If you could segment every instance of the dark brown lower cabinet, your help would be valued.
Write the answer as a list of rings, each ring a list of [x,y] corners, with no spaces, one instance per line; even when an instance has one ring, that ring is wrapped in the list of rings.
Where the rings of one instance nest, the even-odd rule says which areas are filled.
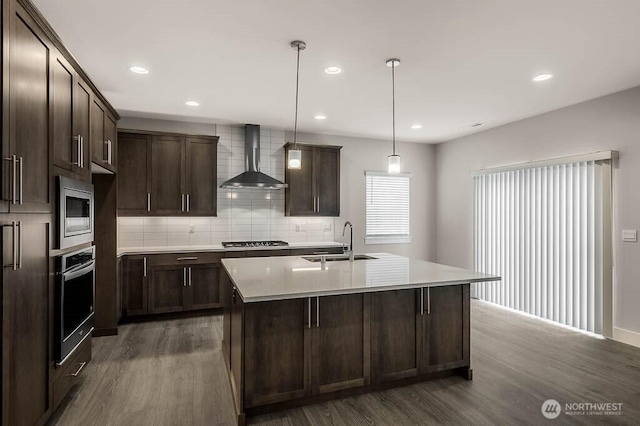
[[[216,308],[221,307],[220,298],[220,274],[221,264],[205,264],[203,265],[197,265],[189,267],[190,280],[189,283],[189,290],[191,294],[189,299],[190,305],[187,307],[194,310]]]
[[[370,294],[350,294],[352,295],[331,296],[315,298],[314,307],[316,315],[315,324],[312,330],[312,365],[311,372],[312,388],[314,395],[367,385],[370,381],[370,331],[369,310]]]
[[[248,303],[244,303],[227,274],[223,270],[221,296],[224,311],[223,350],[228,366],[239,424],[243,424],[245,414],[253,415],[283,408],[322,401],[325,397],[349,395],[349,390],[355,393],[440,377],[444,374],[459,374],[470,379],[469,348],[469,284],[442,287],[341,295]]]
[[[280,301],[245,304],[245,321],[244,325],[245,341],[244,355],[245,373],[245,407],[252,407],[300,398],[311,394],[309,371],[312,347],[311,343],[312,331],[307,320],[310,307],[306,298]]]
[[[425,304],[425,321],[423,326],[422,351],[423,373],[429,373],[469,365],[470,361],[470,285],[436,287],[424,290]]]
[[[53,373],[53,405],[55,411],[73,386],[79,383],[83,371],[91,359],[91,339],[87,338],[77,347],[72,355],[66,360],[64,364],[56,367]]]
[[[420,372],[422,320],[418,307],[421,290],[411,289],[371,293],[371,347],[372,381],[380,382],[417,376]]]
[[[164,313],[184,311],[186,306],[187,290],[186,279],[186,267],[170,265],[168,266],[154,266],[149,268],[149,279],[148,283],[149,299],[148,306],[150,314]]]
[[[25,215],[0,222],[1,227],[2,269],[2,391],[2,424],[6,425],[29,426],[41,423],[51,413],[51,402],[49,372],[50,362],[50,297],[53,290],[50,282],[49,255],[49,215]]]
[[[148,308],[147,262],[146,256],[127,256],[122,261],[122,267],[121,278],[122,280],[123,314],[127,316],[144,315],[149,313]]]
[[[165,265],[149,266],[147,286],[148,290],[148,314],[154,314],[217,308],[221,307],[219,283],[220,277],[220,263],[209,264],[176,265]]]
[[[369,294],[344,295],[245,304],[245,406],[248,408],[367,385],[370,381]]]

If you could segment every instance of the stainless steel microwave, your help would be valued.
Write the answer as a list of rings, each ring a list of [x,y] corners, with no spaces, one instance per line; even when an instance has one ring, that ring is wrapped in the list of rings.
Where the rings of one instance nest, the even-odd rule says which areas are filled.
[[[94,238],[94,186],[89,183],[78,181],[61,176],[58,176],[57,189],[58,189],[57,210],[58,219],[57,234],[57,248],[62,249],[85,243],[91,243]]]

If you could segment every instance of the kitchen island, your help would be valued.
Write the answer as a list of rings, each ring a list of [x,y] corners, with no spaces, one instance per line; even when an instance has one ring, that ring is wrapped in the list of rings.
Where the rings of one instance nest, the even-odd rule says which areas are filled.
[[[384,253],[373,253],[367,260],[318,262],[318,256],[223,259],[221,294],[224,312],[223,347],[239,425],[248,416],[451,375],[460,375],[471,380],[470,355],[470,283],[499,280],[496,276]]]

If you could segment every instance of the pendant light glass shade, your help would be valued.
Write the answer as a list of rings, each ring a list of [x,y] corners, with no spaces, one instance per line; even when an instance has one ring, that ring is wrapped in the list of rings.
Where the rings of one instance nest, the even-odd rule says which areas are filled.
[[[301,169],[302,159],[302,151],[298,149],[290,149],[288,152],[288,168],[291,169]]]
[[[401,160],[399,155],[389,155],[388,158],[388,173],[393,174],[395,174],[400,173],[401,167]]]
[[[297,126],[298,112],[299,90],[299,73],[300,55],[300,51],[306,49],[306,43],[302,41],[298,40],[291,42],[290,46],[297,51],[296,87],[295,119],[294,130],[294,143],[292,149],[288,150],[287,167],[289,169],[302,169],[302,151],[297,148]]]

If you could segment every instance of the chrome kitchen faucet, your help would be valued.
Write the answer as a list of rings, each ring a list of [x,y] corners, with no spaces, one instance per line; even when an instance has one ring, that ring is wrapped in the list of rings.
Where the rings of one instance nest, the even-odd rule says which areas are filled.
[[[345,235],[346,229],[348,225],[350,228],[350,241],[348,253],[349,255],[349,261],[352,262],[354,261],[353,240],[353,226],[351,222],[350,221],[346,221],[344,225],[343,230],[342,236],[344,237]]]

